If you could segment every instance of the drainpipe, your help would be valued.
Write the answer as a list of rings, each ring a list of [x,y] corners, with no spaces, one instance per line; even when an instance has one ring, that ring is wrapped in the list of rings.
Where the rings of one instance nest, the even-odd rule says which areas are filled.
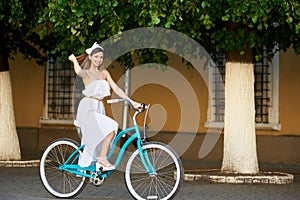
[[[125,73],[124,82],[124,91],[127,96],[130,97],[130,69],[127,69]],[[122,128],[123,130],[127,128],[128,124],[128,117],[129,113],[128,106],[129,106],[127,102],[124,103],[123,112],[123,124]]]

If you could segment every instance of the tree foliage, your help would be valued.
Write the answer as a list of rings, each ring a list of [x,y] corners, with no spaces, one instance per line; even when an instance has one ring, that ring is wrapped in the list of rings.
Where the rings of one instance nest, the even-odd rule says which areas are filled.
[[[114,0],[100,0],[96,1],[90,0],[74,0],[70,1],[58,0],[49,0],[48,5],[38,24],[42,27],[39,35],[44,36],[50,34],[54,34],[56,38],[55,45],[51,53],[66,55],[73,51],[79,53],[95,41],[101,41],[121,32],[138,27],[157,27],[170,28],[186,34],[196,40],[202,45],[211,53],[221,50],[226,51],[236,50],[243,54],[246,48],[252,49],[255,54],[257,60],[261,58],[261,50],[264,46],[271,57],[278,49],[286,50],[292,45],[296,53],[300,53],[300,6],[298,0],[246,0],[242,1],[232,0],[210,0],[196,1],[174,0],[154,0],[150,1],[140,0],[124,0],[120,1]],[[52,24],[50,28],[45,24]],[[279,48],[274,50],[274,45]]]
[[[300,45],[299,41],[300,37],[300,5],[298,0],[246,0],[242,1],[230,0],[223,1],[213,0],[207,0],[200,3],[204,11],[200,17],[200,24],[204,25],[206,30],[208,30],[210,37],[215,43],[215,47],[218,49],[225,49],[226,51],[237,50],[242,54],[245,48],[245,45],[256,52],[256,58],[260,60],[261,56],[259,53],[265,47],[271,58],[275,52],[274,51],[274,45],[278,45],[278,49],[286,50],[292,45],[296,53],[300,53]],[[235,26],[235,28],[229,28],[231,27]]]
[[[139,27],[160,27],[173,29],[186,34],[196,40],[211,53],[221,50],[225,51],[237,50],[242,55],[247,47],[254,51],[257,60],[261,58],[261,48],[266,48],[271,58],[274,53],[274,44],[283,51],[292,46],[296,53],[300,53],[300,4],[298,0],[246,0],[242,1],[232,0],[207,0],[197,1],[175,0],[154,0],[150,1],[140,0],[73,0],[69,1],[61,0],[35,1],[25,0],[9,0],[0,2],[0,21],[2,25],[0,32],[0,43],[2,51],[8,56],[18,52],[22,53],[27,58],[45,58],[46,51],[59,56],[66,56],[70,53],[81,53],[95,41],[101,41],[127,30]]]

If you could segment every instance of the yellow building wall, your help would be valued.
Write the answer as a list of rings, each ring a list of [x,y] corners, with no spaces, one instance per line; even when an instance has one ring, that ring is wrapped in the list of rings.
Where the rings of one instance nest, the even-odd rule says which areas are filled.
[[[9,60],[13,93],[14,108],[15,112],[16,126],[19,127],[40,127],[39,120],[43,114],[44,102],[45,74],[45,68],[37,65],[34,61],[23,60],[23,57],[19,55],[15,57],[15,60]]]
[[[141,81],[134,79],[143,79],[143,75],[149,77],[149,84],[142,85],[137,90],[133,91],[132,97],[138,101],[155,106],[159,105],[156,112],[152,115],[157,117],[151,119],[154,124],[154,127],[148,127],[152,130],[155,131],[159,130],[159,123],[163,123],[165,121],[161,130],[171,132],[207,132],[206,128],[204,128],[204,124],[206,121],[207,116],[208,94],[208,89],[202,76],[207,75],[204,70],[202,75],[199,73],[199,69],[193,68],[187,68],[186,63],[183,63],[180,57],[171,55],[166,65],[167,66],[165,71],[158,69],[153,69],[153,66],[149,65],[150,68],[145,67],[142,69],[137,69],[141,75],[136,75],[133,70],[131,81],[133,86],[135,84],[139,85]]]
[[[282,125],[281,133],[285,135],[300,135],[300,93],[300,55],[296,55],[293,50],[289,49],[286,53],[280,53],[280,80],[279,85],[280,83],[279,91],[280,95],[279,98],[280,106],[279,104],[280,116],[279,114],[280,119],[281,127]]]

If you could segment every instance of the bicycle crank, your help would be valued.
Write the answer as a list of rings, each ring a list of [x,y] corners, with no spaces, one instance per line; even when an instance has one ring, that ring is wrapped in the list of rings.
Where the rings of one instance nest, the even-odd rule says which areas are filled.
[[[106,179],[104,178],[101,176],[100,176],[95,172],[91,174],[90,182],[95,186],[99,187],[104,181]]]

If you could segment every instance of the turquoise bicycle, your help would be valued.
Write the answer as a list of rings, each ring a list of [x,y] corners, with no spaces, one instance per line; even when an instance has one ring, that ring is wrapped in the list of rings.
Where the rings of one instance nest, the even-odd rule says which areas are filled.
[[[127,128],[118,133],[113,142],[108,157],[109,161],[111,159],[117,144],[124,135],[130,135],[121,147],[118,153],[114,164],[117,169],[127,148],[131,143],[135,143],[137,147],[131,154],[127,160],[124,173],[125,177],[125,183],[129,192],[134,199],[172,199],[178,192],[182,182],[183,176],[183,170],[182,163],[178,155],[172,148],[165,144],[160,142],[146,142],[146,119],[150,106],[143,104],[140,109],[136,109],[128,102],[131,108],[135,110],[133,117],[133,127]],[[84,149],[84,145],[80,145],[76,142],[70,139],[63,138],[52,142],[45,150],[40,161],[40,177],[44,186],[49,193],[59,198],[71,198],[77,196],[85,187],[88,181],[96,186],[100,186],[115,170],[107,171],[96,170],[96,165],[94,164],[88,167],[81,167],[77,164],[79,157]],[[144,122],[144,131],[142,136],[136,120],[137,115],[146,111]],[[107,101],[110,103],[124,102],[124,99],[115,99]]]

